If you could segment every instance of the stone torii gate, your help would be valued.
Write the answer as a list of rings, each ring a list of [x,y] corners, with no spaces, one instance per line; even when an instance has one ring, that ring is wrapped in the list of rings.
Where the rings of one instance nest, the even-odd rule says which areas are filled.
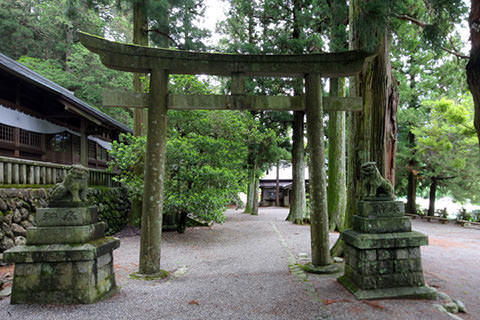
[[[149,94],[125,94],[111,93],[106,95],[104,103],[111,106],[148,107],[148,125],[142,217],[140,260],[139,273],[152,275],[160,273],[160,246],[162,221],[166,134],[168,109],[183,110],[205,109],[203,110],[304,110],[307,118],[307,134],[310,157],[311,239],[312,247],[312,265],[319,267],[327,266],[331,263],[329,249],[321,245],[328,242],[328,218],[326,196],[326,183],[323,117],[324,111],[363,111],[362,98],[336,98],[322,97],[322,77],[346,77],[358,74],[369,56],[367,52],[359,51],[303,55],[246,55],[192,52],[144,47],[136,45],[117,43],[84,33],[79,33],[80,42],[91,51],[99,55],[104,65],[110,68],[122,71],[151,74]],[[168,95],[168,74],[200,74],[232,77],[231,95]],[[305,79],[305,96],[246,96],[244,83],[245,76],[292,77]]]

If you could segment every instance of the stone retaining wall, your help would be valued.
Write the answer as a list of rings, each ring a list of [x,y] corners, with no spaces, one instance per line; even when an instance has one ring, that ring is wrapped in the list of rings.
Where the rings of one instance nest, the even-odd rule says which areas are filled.
[[[26,240],[27,228],[35,226],[35,216],[37,208],[42,208],[47,206],[46,198],[48,189],[43,188],[33,189],[14,189],[4,188],[0,190],[0,253],[13,247],[19,245],[24,245]],[[100,187],[98,188],[90,188],[88,194],[88,198],[91,204],[96,206],[98,211],[99,220],[107,223],[106,235],[111,235],[121,230],[127,224],[130,207],[130,202],[124,188],[112,188]]]

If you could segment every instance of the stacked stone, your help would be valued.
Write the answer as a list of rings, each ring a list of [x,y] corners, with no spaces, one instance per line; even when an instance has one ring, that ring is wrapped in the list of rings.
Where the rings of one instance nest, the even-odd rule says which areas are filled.
[[[34,226],[34,213],[36,207],[44,207],[47,205],[46,200],[46,192],[42,189],[0,189],[0,253],[19,245],[24,245],[26,242],[27,229]]]
[[[429,244],[427,236],[411,230],[411,221],[409,217],[404,216],[404,202],[384,199],[374,199],[372,200],[359,201],[357,213],[354,217],[353,230],[348,230],[342,233],[342,237],[345,243],[345,274],[337,280],[343,284],[359,299],[400,298],[435,298],[434,290],[425,286],[421,261],[420,246]]]
[[[37,303],[41,304],[54,303],[66,304],[77,303],[93,303],[113,291],[116,287],[113,265],[113,250],[119,246],[119,240],[115,238],[105,238],[105,222],[98,222],[96,209],[92,207],[86,207],[80,202],[61,202],[51,203],[49,208],[37,209],[36,220],[36,227],[32,227],[27,230],[26,245],[16,247],[4,252],[4,260],[11,263],[15,263],[14,277],[11,300],[11,304],[20,304]]]

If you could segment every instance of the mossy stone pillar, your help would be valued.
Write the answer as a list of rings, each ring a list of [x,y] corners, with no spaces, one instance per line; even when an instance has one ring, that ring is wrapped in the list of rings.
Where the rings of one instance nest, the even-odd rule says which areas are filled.
[[[309,190],[311,206],[311,238],[312,264],[315,266],[325,266],[330,264],[331,260],[329,252],[329,241],[328,218],[326,191],[325,149],[323,118],[322,80],[319,74],[307,74],[305,79],[306,97],[306,108],[307,126],[308,148],[310,156],[309,166],[310,184]]]
[[[150,105],[148,111],[148,124],[146,154],[144,177],[144,186],[141,227],[141,240],[139,273],[146,275],[155,275],[161,273],[160,264],[160,251],[162,227],[162,219],[164,188],[166,149],[167,117],[167,102],[168,74],[165,70],[159,69],[155,69],[151,71],[150,90]]]

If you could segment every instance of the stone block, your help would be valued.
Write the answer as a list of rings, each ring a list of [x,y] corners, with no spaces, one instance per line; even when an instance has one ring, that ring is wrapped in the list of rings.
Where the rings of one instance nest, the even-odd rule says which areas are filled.
[[[82,274],[85,273],[93,273],[94,265],[95,265],[93,260],[89,261],[82,261],[74,262],[73,265],[75,272],[76,273]]]
[[[400,248],[395,250],[395,258],[398,259],[408,259],[409,257],[409,255],[408,248]]]
[[[382,275],[385,274],[390,274],[394,272],[394,261],[388,260],[382,260],[384,261],[379,261],[377,264],[377,270],[378,274]]]
[[[111,253],[108,253],[98,257],[97,260],[97,268],[100,268],[108,264],[112,261],[112,257]]]
[[[372,249],[373,250],[358,250],[358,256],[360,261],[377,261],[376,250]]]
[[[421,257],[421,252],[419,247],[414,247],[412,248],[408,248],[409,256],[409,258],[414,259],[420,259]]]
[[[14,274],[15,276],[36,275],[40,275],[41,271],[41,263],[19,263],[15,265],[14,270]]]
[[[377,274],[377,267],[378,269],[377,262],[375,261],[372,261],[368,262],[359,262],[357,266],[354,267],[354,268],[360,276],[361,277],[368,275],[373,275]]]
[[[409,267],[409,271],[416,272],[420,272],[423,270],[422,266],[422,262],[420,258],[416,258],[418,259],[409,259],[408,261]]]
[[[41,279],[41,275],[39,274],[27,274],[25,275],[18,275],[20,276],[15,275],[14,277],[13,284],[13,288],[17,288],[20,290],[41,290],[44,284],[43,283]]]
[[[389,260],[394,258],[393,250],[389,249],[379,249],[378,248],[377,253],[378,260]]]
[[[117,238],[111,237],[106,237],[101,239],[100,239],[83,244],[75,244],[69,245],[63,244],[43,245],[33,246],[29,245],[16,247],[4,252],[3,261],[10,263],[21,263],[44,262],[83,261],[92,261],[97,257],[112,251],[119,247],[120,242]]]
[[[74,274],[73,279],[73,288],[76,290],[83,290],[95,286],[95,274],[93,273],[84,273],[82,274]]]
[[[383,249],[392,248],[413,247],[417,247],[428,244],[428,238],[424,234],[415,231],[394,233],[376,234],[361,233],[353,230],[345,230],[341,235],[343,240],[349,245],[355,248],[362,249]]]
[[[74,226],[94,224],[98,221],[97,211],[95,207],[85,207],[71,208],[38,208],[36,216],[37,226],[39,227],[62,226]]]
[[[98,239],[103,237],[105,233],[105,222],[99,222],[94,224],[82,226],[68,226],[46,227],[36,227],[32,228],[27,231],[27,244],[30,245],[55,244],[74,244],[83,243]]]
[[[408,260],[395,260],[394,263],[394,272],[397,273],[405,273],[409,272],[410,269]]]
[[[353,219],[353,230],[366,233],[382,233],[403,232],[407,232],[411,231],[411,222],[410,218],[405,216],[395,217],[362,217],[356,215]]]
[[[400,201],[358,201],[357,216],[368,217],[394,217],[403,216],[404,212],[404,203]]]

